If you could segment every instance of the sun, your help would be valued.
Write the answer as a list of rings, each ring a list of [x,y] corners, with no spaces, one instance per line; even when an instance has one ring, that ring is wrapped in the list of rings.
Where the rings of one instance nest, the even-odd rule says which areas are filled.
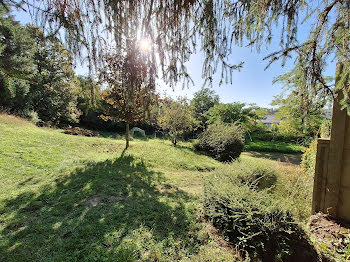
[[[150,51],[151,47],[151,43],[149,39],[143,38],[139,41],[139,48],[143,51]]]

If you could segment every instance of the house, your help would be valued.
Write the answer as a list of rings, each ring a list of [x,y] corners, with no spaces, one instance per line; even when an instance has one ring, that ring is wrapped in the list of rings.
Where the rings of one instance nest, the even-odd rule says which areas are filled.
[[[268,128],[271,128],[272,126],[272,124],[276,124],[281,123],[279,122],[283,119],[276,118],[276,116],[278,112],[276,111],[272,112],[271,112],[263,117],[260,121]]]
[[[285,118],[276,118],[278,111],[272,111],[266,115],[260,120],[267,128],[271,128],[272,126],[272,124],[278,124]],[[321,110],[321,115],[322,116],[328,119],[332,119],[332,108],[326,108]]]

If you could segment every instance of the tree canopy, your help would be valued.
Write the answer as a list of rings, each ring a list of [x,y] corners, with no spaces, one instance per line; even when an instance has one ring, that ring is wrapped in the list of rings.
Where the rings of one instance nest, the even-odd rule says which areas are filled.
[[[123,121],[126,125],[126,149],[129,145],[129,124],[132,123],[145,120],[152,104],[154,104],[156,97],[154,79],[151,72],[154,68],[148,66],[145,62],[145,55],[147,58],[147,53],[139,48],[139,44],[135,38],[129,41],[122,53],[112,49],[105,57],[106,66],[99,68],[100,73],[99,77],[101,82],[106,84],[108,89],[103,94],[103,98],[110,106],[106,107],[105,113],[102,117],[106,120]]]
[[[198,121],[194,118],[192,110],[188,103],[185,99],[178,99],[178,101],[169,101],[168,103],[164,103],[161,109],[161,113],[158,119],[159,124],[162,129],[168,133],[173,144],[176,146],[178,140],[184,133],[188,131],[192,131],[198,125]]]
[[[11,108],[19,108],[23,110],[27,109],[25,101],[27,100],[27,96],[30,87],[29,83],[36,71],[33,58],[35,50],[35,44],[28,31],[17,22],[9,13],[6,9],[0,6],[0,94],[1,92],[0,101],[0,106]]]
[[[276,0],[225,1],[201,0],[203,1],[185,0],[178,1],[148,0],[135,1],[113,0],[108,1],[96,0],[65,1],[61,0],[22,1],[8,0],[2,2],[21,4],[24,9],[32,11],[36,19],[49,33],[54,34],[65,28],[64,34],[71,49],[81,55],[81,47],[86,47],[90,61],[98,62],[105,44],[111,44],[108,40],[113,39],[117,48],[124,44],[123,36],[130,30],[134,30],[137,36],[148,38],[153,45],[155,55],[165,81],[171,85],[182,79],[190,80],[185,64],[191,54],[198,49],[202,50],[204,55],[203,76],[210,82],[214,74],[222,68],[222,79],[225,79],[236,66],[228,64],[227,57],[231,53],[232,44],[247,44],[255,47],[259,50],[262,45],[269,44],[278,25],[282,31],[277,37],[280,41],[280,48],[267,57],[268,65],[281,58],[283,64],[293,53],[303,58],[304,74],[315,87],[319,83],[323,88],[332,94],[334,87],[327,84],[323,76],[327,60],[336,57],[338,63],[343,64],[342,69],[337,78],[336,91],[344,91],[343,107],[350,109],[348,77],[350,72],[349,45],[349,21],[350,5],[348,0],[319,1],[293,0],[280,1]],[[300,39],[300,25],[305,22],[310,23],[307,39]]]
[[[247,108],[245,103],[234,102],[236,103],[221,104],[217,104],[213,106],[215,107],[210,108],[207,113],[208,123],[212,124],[219,120],[225,123],[232,123],[239,122],[243,123],[248,121],[249,117],[253,115],[252,109],[248,107]]]
[[[286,127],[295,127],[289,132],[283,132],[286,133],[298,133],[306,135],[311,134],[315,134],[318,130],[321,123],[321,116],[322,110],[330,101],[331,94],[324,89],[320,84],[315,87],[311,84],[305,76],[300,63],[291,71],[275,78],[275,82],[283,83],[283,92],[274,99],[271,104],[279,107],[278,111],[277,118],[283,119],[279,126],[281,130],[286,130]],[[324,77],[325,81],[330,82],[331,78]]]
[[[54,124],[71,123],[77,122],[80,112],[76,109],[78,90],[78,80],[72,67],[72,54],[65,48],[64,44],[55,37],[45,37],[41,30],[32,26],[28,26],[27,28],[36,46],[36,51],[34,54],[34,61],[37,71],[34,77],[35,81],[31,82],[31,94],[32,110],[38,113],[39,118],[45,122],[50,122]]]
[[[219,97],[214,91],[214,90],[207,88],[202,88],[201,90],[197,91],[194,95],[193,99],[191,101],[191,105],[193,108],[194,113],[194,117],[199,121],[202,127],[206,127],[206,121],[208,120],[206,114],[209,110],[211,108],[216,104],[219,103]]]
[[[9,10],[0,5],[0,90],[1,94],[0,99],[0,107],[12,113],[16,113],[24,116],[28,116],[33,113],[42,121],[56,125],[73,123],[77,120],[79,113],[76,107],[76,100],[77,94],[76,90],[77,82],[72,66],[72,57],[71,52],[67,50],[62,42],[54,36],[46,37],[41,29],[31,25],[23,26],[13,18]]]

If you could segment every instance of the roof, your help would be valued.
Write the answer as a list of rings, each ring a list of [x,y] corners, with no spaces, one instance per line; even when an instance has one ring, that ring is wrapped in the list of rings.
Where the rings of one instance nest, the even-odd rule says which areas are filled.
[[[275,119],[276,115],[276,113],[272,113],[265,115],[260,121],[265,124],[279,123],[282,120],[280,119]]]

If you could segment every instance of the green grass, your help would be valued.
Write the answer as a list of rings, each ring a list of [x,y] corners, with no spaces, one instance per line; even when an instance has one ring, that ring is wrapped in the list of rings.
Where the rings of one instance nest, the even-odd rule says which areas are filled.
[[[225,170],[226,165],[193,151],[191,143],[181,143],[175,148],[168,140],[158,139],[133,139],[128,150],[124,151],[125,141],[119,135],[100,138],[71,136],[58,129],[39,128],[28,122],[21,119],[0,114],[0,261],[180,261],[235,261],[235,251],[204,218],[201,201],[203,180],[212,174],[213,169]],[[299,167],[266,159],[260,159],[244,154],[241,159],[251,161],[263,161],[266,165],[278,167],[278,174],[274,197],[283,199],[299,223],[305,223],[310,213],[310,208],[313,179],[302,172]]]
[[[63,134],[62,130],[39,128],[23,120],[0,114],[0,261],[172,261],[176,260],[203,261],[234,261],[233,251],[223,246],[201,214],[199,197],[201,190],[203,177],[209,175],[208,171],[223,165],[211,158],[192,152],[191,144],[181,143],[176,149],[168,141],[153,139],[145,141],[135,139],[128,150],[124,151],[124,141],[115,139],[80,137]]]
[[[265,141],[255,140],[253,141],[247,141],[244,150],[246,151],[267,152],[292,153],[290,154],[297,153],[302,153],[305,148],[305,147],[289,142],[290,143],[278,141]]]

